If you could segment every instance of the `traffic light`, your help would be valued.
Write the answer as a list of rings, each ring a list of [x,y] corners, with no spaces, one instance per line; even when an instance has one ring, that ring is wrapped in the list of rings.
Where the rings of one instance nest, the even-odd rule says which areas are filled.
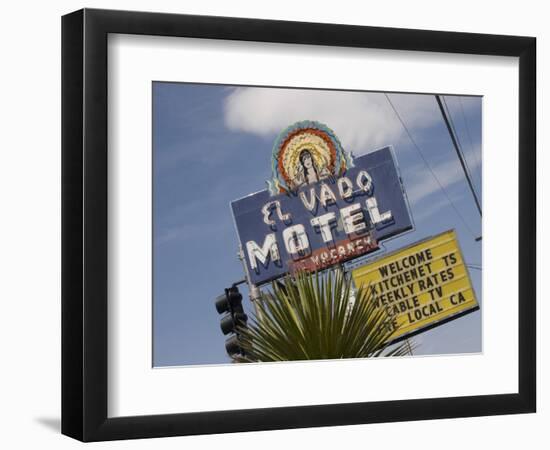
[[[245,327],[248,319],[242,306],[242,296],[237,287],[233,286],[226,289],[224,294],[217,297],[215,304],[218,314],[226,314],[221,318],[220,327],[224,335],[234,333],[226,341],[225,345],[227,353],[232,357],[238,354],[244,355],[244,351],[239,340],[239,332],[236,327]]]

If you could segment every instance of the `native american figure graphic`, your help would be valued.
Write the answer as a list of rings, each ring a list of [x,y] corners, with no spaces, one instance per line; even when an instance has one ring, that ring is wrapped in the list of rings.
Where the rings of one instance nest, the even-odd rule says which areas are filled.
[[[295,172],[295,177],[291,181],[294,188],[298,188],[306,184],[311,184],[319,181],[331,175],[331,174],[326,165],[319,167],[315,161],[311,149],[305,148],[299,153],[299,164]]]
[[[351,155],[345,152],[333,131],[321,123],[313,121],[302,121],[294,124],[285,129],[278,137],[275,142],[272,153],[272,171],[273,177],[268,183],[271,194],[274,195],[286,192],[293,192],[302,187],[322,180],[330,176],[339,177],[348,169],[353,166]]]

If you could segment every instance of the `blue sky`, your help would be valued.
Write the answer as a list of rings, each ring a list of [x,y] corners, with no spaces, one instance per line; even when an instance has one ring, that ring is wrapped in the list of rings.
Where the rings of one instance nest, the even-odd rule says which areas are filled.
[[[229,363],[213,300],[230,284],[243,278],[242,266],[236,255],[238,244],[230,209],[230,201],[266,188],[265,181],[271,177],[270,166],[271,149],[277,134],[288,125],[299,120],[319,120],[334,130],[346,150],[357,156],[390,144],[394,147],[415,224],[415,230],[384,244],[384,250],[390,251],[451,228],[455,228],[467,264],[481,266],[481,243],[473,239],[481,234],[481,221],[435,99],[433,95],[387,94],[462,218],[458,215],[425,165],[383,93],[240,87],[157,82],[153,86],[153,184],[154,188],[153,341],[153,366]],[[416,354],[464,353],[481,351],[481,312],[477,311],[413,338],[418,345]],[[481,124],[482,98],[446,96],[445,99],[470,169],[476,190],[481,197]],[[481,270],[469,268],[478,300],[481,305]],[[245,308],[251,308],[246,289],[242,288]]]

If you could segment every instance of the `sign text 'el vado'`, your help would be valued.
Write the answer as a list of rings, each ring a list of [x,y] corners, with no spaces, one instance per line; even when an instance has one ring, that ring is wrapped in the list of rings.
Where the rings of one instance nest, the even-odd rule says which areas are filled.
[[[268,189],[232,202],[233,215],[252,283],[259,285],[296,270],[321,270],[376,250],[379,242],[411,229],[412,223],[392,149],[387,147],[353,159],[343,148],[332,131],[318,122],[304,121],[290,126],[279,135],[273,148],[272,165],[273,178],[268,182]]]

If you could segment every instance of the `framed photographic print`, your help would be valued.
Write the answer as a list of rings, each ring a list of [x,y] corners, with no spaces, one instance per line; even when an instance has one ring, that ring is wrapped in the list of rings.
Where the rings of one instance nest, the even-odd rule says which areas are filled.
[[[123,439],[534,412],[536,403],[535,320],[535,143],[535,38],[523,37],[86,9],[62,17],[62,174],[63,178],[62,433],[84,441]]]

